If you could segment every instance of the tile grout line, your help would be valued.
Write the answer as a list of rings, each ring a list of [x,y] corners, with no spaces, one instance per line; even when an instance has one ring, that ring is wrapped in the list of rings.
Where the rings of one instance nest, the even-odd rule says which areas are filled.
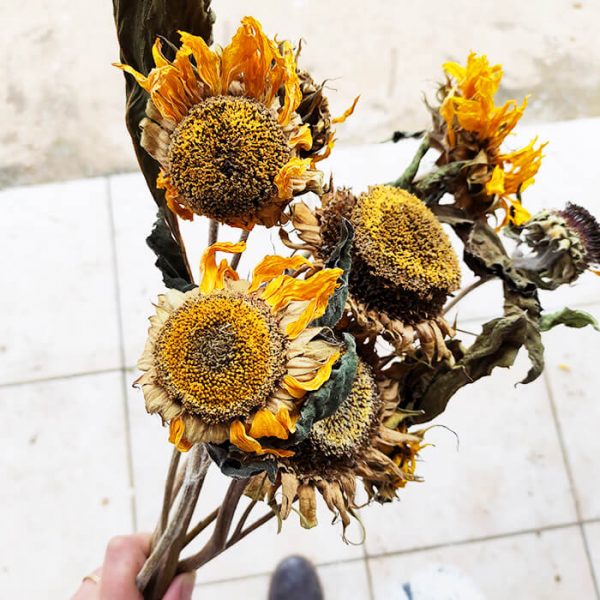
[[[119,367],[109,368],[77,372],[66,374],[43,377],[35,379],[31,379],[0,383],[0,389],[28,385],[49,383],[82,377],[114,373],[123,370]]]
[[[366,537],[362,547],[363,553],[363,562],[365,567],[366,573],[369,596],[370,600],[375,600],[375,596],[373,584],[373,579],[367,551],[366,542]]]
[[[470,538],[425,546],[417,546],[402,550],[376,553],[371,554],[367,553],[365,544],[363,556],[339,560],[335,560],[316,563],[317,568],[364,561],[368,562],[369,559],[385,558],[400,555],[417,553],[457,546],[500,540],[523,535],[536,534],[575,527],[581,524],[593,524],[600,523],[600,517],[598,518],[588,519],[581,522],[575,521],[521,530],[475,538]],[[260,572],[235,577],[231,577],[224,579],[219,579],[200,581],[195,585],[223,584],[234,581],[238,581],[272,575],[271,572]]]
[[[546,526],[490,535],[477,538],[471,538],[440,543],[394,551],[386,551],[378,553],[369,554],[368,557],[372,559],[377,558],[383,558],[400,555],[410,554],[466,545],[500,540],[523,535],[537,534],[576,527],[581,524],[577,521],[569,522]],[[600,519],[585,521],[589,523],[600,521]]]
[[[124,335],[123,318],[120,286],[119,281],[119,270],[117,257],[116,228],[111,191],[110,178],[106,177],[106,195],[110,230],[115,298],[116,303],[119,343],[119,351],[122,397],[124,414],[125,438],[128,476],[130,491],[130,505],[133,530],[138,531],[138,521],[136,503],[136,493],[133,462],[131,432],[128,404],[128,391],[127,372],[125,364]]]
[[[578,525],[583,543],[585,552],[588,562],[588,566],[597,600],[600,600],[600,587],[595,572],[588,541],[584,526],[580,504],[576,488],[575,481],[567,453],[566,446],[555,400],[550,378],[546,369],[543,374],[544,381],[550,405],[553,419],[563,458],[563,460],[573,498]]]

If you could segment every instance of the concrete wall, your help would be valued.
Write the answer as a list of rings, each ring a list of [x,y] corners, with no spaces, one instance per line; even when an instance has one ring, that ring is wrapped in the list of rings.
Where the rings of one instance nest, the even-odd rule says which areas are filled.
[[[304,38],[301,66],[310,69],[318,80],[329,79],[333,112],[341,112],[358,93],[362,98],[354,117],[340,130],[340,144],[383,140],[395,129],[412,129],[425,127],[429,119],[421,101],[422,93],[430,94],[441,76],[441,63],[449,59],[463,61],[470,49],[487,53],[491,59],[504,65],[506,73],[501,94],[510,98],[533,94],[526,119],[531,122],[600,115],[600,2],[563,0],[452,0],[394,0],[260,0],[212,0],[217,17],[214,35],[216,42],[226,44],[243,14],[253,14],[260,19],[267,33],[294,40]],[[123,76],[110,64],[118,58],[110,0],[3,0],[0,49],[4,67],[0,92],[0,187],[133,170],[135,163],[123,122]]]

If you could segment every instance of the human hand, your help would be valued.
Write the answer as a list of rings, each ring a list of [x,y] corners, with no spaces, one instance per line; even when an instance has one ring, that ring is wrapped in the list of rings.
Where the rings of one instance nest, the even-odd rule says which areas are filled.
[[[116,537],[110,540],[107,546],[103,565],[84,578],[80,587],[71,600],[144,600],[136,586],[136,577],[150,553],[150,544],[151,536],[147,534],[134,534]],[[195,577],[195,573],[185,573],[175,577],[164,596],[162,600],[191,600]]]

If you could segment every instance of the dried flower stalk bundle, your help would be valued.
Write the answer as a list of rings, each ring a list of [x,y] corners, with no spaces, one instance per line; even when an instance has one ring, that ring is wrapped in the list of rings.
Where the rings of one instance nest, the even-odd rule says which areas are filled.
[[[599,327],[591,315],[566,308],[550,315],[542,310],[537,291],[555,289],[600,266],[600,226],[586,209],[575,204],[530,215],[521,197],[541,166],[544,146],[535,139],[521,149],[510,150],[509,137],[526,109],[527,101],[495,104],[503,69],[472,53],[464,66],[448,62],[435,104],[428,105],[433,120],[412,161],[393,183],[377,182],[361,193],[325,182],[319,163],[334,150],[335,126],[351,115],[357,100],[338,118],[331,117],[325,88],[299,67],[300,47],[268,37],[256,19],[246,17],[226,47],[211,46],[211,3],[115,0],[115,15],[127,88],[127,121],[141,167],[158,207],[157,221],[148,239],[167,289],[158,294],[137,381],[149,413],[159,413],[174,449],[151,555],[137,579],[145,598],[160,598],[176,573],[199,568],[275,517],[281,530],[293,511],[305,528],[316,527],[318,496],[342,525],[342,538],[364,504],[391,502],[409,482],[419,481],[416,459],[427,442],[427,423],[443,412],[456,391],[501,367],[511,367],[520,349],[527,351],[532,366],[523,383],[535,380],[544,368],[542,333],[557,325]],[[494,277],[503,282],[504,313],[484,325],[481,333],[468,347],[457,336],[457,325],[444,317],[456,303]],[[252,228],[275,227],[289,255],[264,255],[246,280],[236,271]],[[203,254],[197,279],[190,267],[177,221],[208,219],[209,243]],[[200,521],[192,523],[207,472],[213,463],[231,482],[221,504]],[[461,264],[448,234],[452,232],[462,245],[464,265],[477,276],[474,283],[460,291]],[[239,243],[218,242],[220,223],[240,229]],[[192,541],[209,529],[208,542],[194,554],[186,550]],[[435,156],[428,171],[421,168],[425,155]],[[251,499],[241,514],[238,507],[243,496]],[[262,505],[265,509],[258,518],[251,516]]]

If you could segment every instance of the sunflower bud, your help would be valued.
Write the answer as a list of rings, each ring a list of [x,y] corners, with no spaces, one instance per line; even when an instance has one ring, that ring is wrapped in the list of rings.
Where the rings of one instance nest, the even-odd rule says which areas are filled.
[[[585,270],[600,266],[600,224],[585,208],[569,202],[563,210],[543,210],[536,215],[517,232],[519,243],[513,259],[516,267],[527,272],[546,286],[552,289],[566,283],[573,283]],[[523,251],[523,245],[530,250],[526,255]]]

